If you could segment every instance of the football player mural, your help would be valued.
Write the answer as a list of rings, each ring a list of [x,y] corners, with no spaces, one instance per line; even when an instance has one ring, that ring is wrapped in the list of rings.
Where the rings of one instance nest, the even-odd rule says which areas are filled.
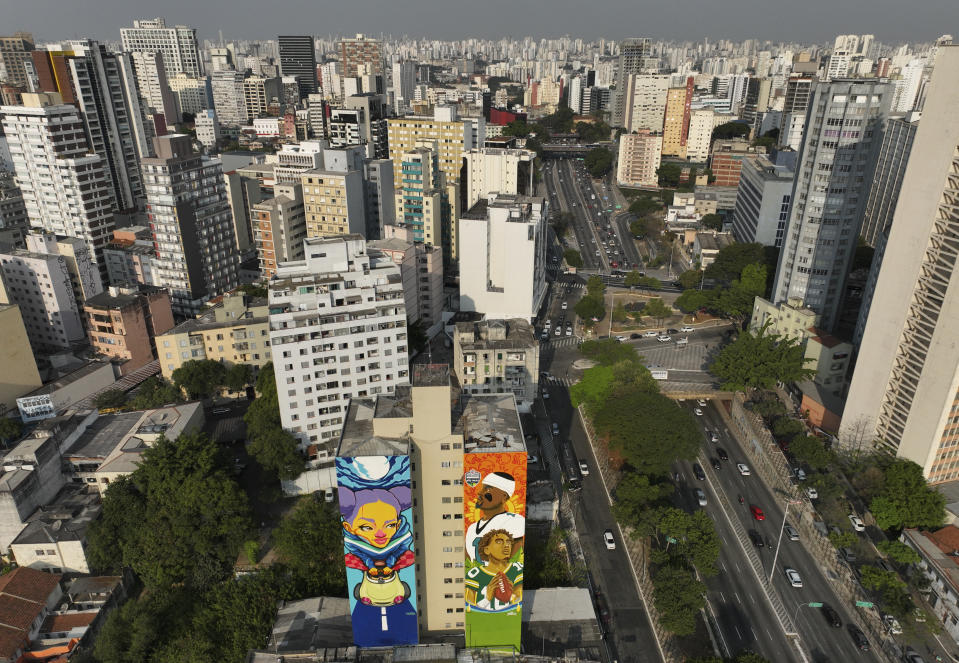
[[[465,556],[466,643],[468,647],[520,648],[525,525],[526,454],[519,452],[471,453],[465,456],[464,495],[466,529]]]
[[[415,588],[415,559],[413,545],[409,457],[405,456],[378,456],[374,457],[336,457],[339,505],[342,520],[348,588],[355,645],[366,647],[415,644],[418,640]]]

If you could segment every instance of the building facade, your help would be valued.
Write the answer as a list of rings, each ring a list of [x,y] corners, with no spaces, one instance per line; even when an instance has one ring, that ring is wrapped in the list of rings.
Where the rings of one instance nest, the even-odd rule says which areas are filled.
[[[128,52],[145,51],[158,51],[162,55],[166,71],[170,74],[183,73],[192,77],[202,76],[202,62],[199,53],[195,29],[180,25],[168,28],[163,18],[157,18],[146,20],[135,20],[133,27],[120,29],[123,50]]]
[[[253,217],[254,239],[261,276],[267,279],[272,278],[279,263],[303,259],[303,240],[307,237],[302,188],[300,184],[276,185],[274,192],[274,196],[254,205],[251,213]]]
[[[644,130],[634,134],[621,134],[617,167],[617,181],[620,186],[645,187],[658,187],[658,178],[657,171],[660,167],[663,139],[662,135],[656,135]]]
[[[466,173],[466,181],[460,187],[465,196],[463,207],[468,208],[491,193],[515,194],[528,196],[534,194],[533,173],[533,163],[536,155],[532,151],[521,149],[481,147],[472,149],[464,154]]]
[[[532,325],[524,319],[494,320],[489,319],[477,322],[457,322],[453,336],[453,353],[454,371],[465,393],[513,393],[519,406],[529,408],[537,397],[540,345]]]
[[[612,126],[625,126],[624,122],[627,104],[626,92],[631,76],[643,72],[648,59],[652,53],[652,41],[648,38],[631,38],[622,41],[619,46],[619,61],[616,76],[616,89],[613,101]]]
[[[4,379],[0,385],[0,403],[8,410],[16,408],[16,399],[40,387],[42,383],[27,332],[23,316],[18,305],[0,303],[0,336],[5,340],[0,349],[0,361],[4,367]]]
[[[796,152],[782,151],[767,156],[759,155],[743,160],[733,216],[733,234],[738,242],[757,242],[767,246],[781,247],[788,219],[796,161]]]
[[[662,133],[663,129],[668,92],[671,79],[670,75],[636,74],[628,79],[625,94],[625,105],[624,125],[628,132],[643,130]]]
[[[316,60],[314,42],[312,35],[280,35],[277,39],[280,66],[283,76],[290,76],[295,77],[298,86],[300,99],[305,99],[308,95],[317,93]]]
[[[156,359],[155,337],[174,327],[173,315],[169,293],[163,289],[150,287],[120,288],[113,286],[107,291],[86,300],[83,307],[90,343],[97,353],[119,361],[121,374],[129,374]]]

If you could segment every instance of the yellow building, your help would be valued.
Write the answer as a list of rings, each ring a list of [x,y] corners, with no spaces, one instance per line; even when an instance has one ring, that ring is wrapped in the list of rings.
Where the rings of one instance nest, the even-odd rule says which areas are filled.
[[[4,372],[3,378],[0,382],[0,404],[8,410],[17,409],[16,399],[29,393],[43,385],[39,374],[19,306],[15,304],[0,304],[0,338],[4,338],[0,351],[0,359]]]
[[[243,363],[250,365],[254,372],[272,360],[269,336],[269,307],[266,299],[250,297],[241,293],[224,295],[222,303],[201,317],[183,322],[166,333],[156,337],[157,350],[163,377],[170,379],[174,371],[187,361],[208,359],[220,361],[226,364]]]
[[[689,102],[691,98],[691,92],[686,86],[668,89],[665,112],[662,147],[662,155],[686,158],[686,140],[688,135],[689,109]]]
[[[328,237],[352,234],[366,235],[363,173],[359,170],[347,170],[340,172],[321,170],[307,170],[301,176],[304,210],[307,233],[307,237]]]

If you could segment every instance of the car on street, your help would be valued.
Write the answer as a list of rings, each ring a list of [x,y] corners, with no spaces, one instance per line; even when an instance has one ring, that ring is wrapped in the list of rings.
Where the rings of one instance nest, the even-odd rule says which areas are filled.
[[[703,410],[697,407],[694,410],[695,415],[699,416],[703,416]]]
[[[542,392],[542,396],[543,400],[547,400],[551,397],[550,396],[548,391],[544,389]]]
[[[853,514],[849,514],[848,517],[855,531],[860,532],[865,531],[865,525],[861,518]]]
[[[925,661],[921,655],[914,649],[910,646],[908,646],[903,654],[903,659],[904,663],[925,663]]]
[[[792,587],[797,588],[802,588],[803,586],[802,580],[800,574],[795,569],[788,567],[784,567],[784,573],[788,581]]]
[[[645,338],[646,337],[655,337],[659,336],[659,332],[658,332],[654,330],[649,330],[644,333]]]
[[[760,534],[755,530],[750,529],[748,532],[749,537],[754,546],[758,548],[764,548],[764,542]]]
[[[742,476],[750,476],[751,472],[747,464],[742,463],[738,463],[737,468],[739,472]]]
[[[563,310],[567,310],[568,308],[568,302],[564,300],[561,305],[561,309]]]
[[[552,423],[551,427],[553,436],[558,436],[560,432],[558,424],[556,422],[552,422]]]
[[[694,331],[693,327],[686,325],[687,326],[683,326],[680,328],[680,332],[686,333]]]
[[[212,409],[212,414],[218,415],[231,413],[230,407],[216,407]]]
[[[870,651],[870,644],[864,633],[854,624],[850,623],[847,626],[849,633],[858,649],[862,651]]]
[[[716,443],[719,441],[719,437],[717,433],[715,431],[710,433],[710,441],[714,443]]]
[[[567,327],[565,331],[565,335],[568,336],[572,336],[573,332],[573,331],[572,327]]]
[[[698,463],[694,463],[693,470],[694,474],[699,481],[704,481],[706,477],[703,469]]]
[[[894,635],[900,635],[903,633],[903,629],[897,619],[892,614],[888,614],[883,617],[883,622],[887,630]]]
[[[555,336],[560,336],[562,333],[562,328],[559,326],[557,326],[554,333]]]
[[[616,546],[615,539],[611,528],[604,531],[603,537],[605,545],[608,550],[615,550]]]
[[[676,334],[680,332],[676,329],[671,328],[666,330],[667,334]]]
[[[765,515],[761,508],[755,505],[750,505],[750,511],[755,520],[760,521],[765,521]]]
[[[629,339],[625,336],[620,335],[615,337],[617,341],[622,342],[624,342],[628,340]]]
[[[729,457],[725,449],[721,447],[717,447],[716,452],[719,458],[724,461],[728,461]]]
[[[700,407],[706,407],[707,405],[706,401],[703,399],[699,399],[698,398],[697,403]]]
[[[827,604],[823,604],[821,610],[825,619],[830,626],[834,628],[840,628],[842,625],[842,621],[837,611]]]
[[[706,495],[702,489],[697,488],[695,491],[698,503],[701,506],[706,506],[707,502]]]
[[[579,464],[579,468],[582,475],[583,476],[588,476],[590,472],[589,473],[589,468],[585,461],[580,461]]]
[[[796,467],[793,470],[795,477],[800,481],[805,481],[807,477],[805,472],[802,468]]]
[[[664,334],[657,337],[657,340],[662,343],[668,342],[672,340],[670,336]]]
[[[799,541],[799,533],[795,528],[788,524],[784,525],[784,531],[787,537],[791,541]]]
[[[527,460],[529,464],[535,464],[539,460],[537,456],[530,454],[528,454]]]
[[[818,499],[818,490],[814,487],[810,487],[805,490],[806,496],[811,500]]]
[[[549,337],[549,333],[547,330],[543,330],[540,337],[542,341],[547,341]]]
[[[711,459],[711,464],[715,470],[720,470],[722,466],[720,462],[717,458],[714,457],[712,458]]]
[[[633,333],[632,335],[631,333],[629,338],[632,340],[634,340],[642,338],[642,335],[641,335],[637,333]]]

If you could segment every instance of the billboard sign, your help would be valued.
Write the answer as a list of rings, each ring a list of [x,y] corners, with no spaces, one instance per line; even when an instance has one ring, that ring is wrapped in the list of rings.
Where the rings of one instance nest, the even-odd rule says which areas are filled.
[[[388,456],[339,457],[335,458],[340,512],[342,520],[348,593],[351,609],[354,643],[361,647],[372,647],[417,644],[418,636],[415,585],[415,566],[410,467],[409,456]]]
[[[526,452],[491,452],[487,453],[467,453],[464,458],[465,554],[466,646],[520,651],[526,503]]]

